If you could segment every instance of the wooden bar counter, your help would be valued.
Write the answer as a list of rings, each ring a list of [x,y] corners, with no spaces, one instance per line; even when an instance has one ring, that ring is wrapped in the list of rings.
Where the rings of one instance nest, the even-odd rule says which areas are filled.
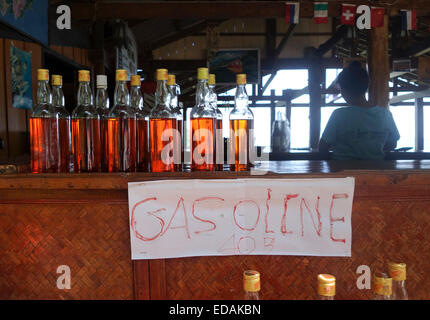
[[[298,161],[270,162],[270,172],[261,176],[251,176],[247,173],[218,172],[212,173],[195,173],[185,172],[170,174],[138,173],[124,174],[50,174],[4,173],[0,177],[0,299],[242,299],[242,272],[246,269],[255,269],[261,272],[262,290],[262,299],[316,299],[317,273],[330,273],[337,277],[336,299],[372,299],[372,290],[358,290],[356,283],[359,276],[356,272],[358,266],[367,265],[373,270],[387,270],[388,261],[393,260],[407,263],[407,288],[411,299],[430,299],[430,174],[430,160],[404,160],[398,161],[363,162]],[[129,215],[127,182],[167,179],[180,179],[205,178],[209,179],[262,178],[311,178],[352,177],[356,179],[352,216],[352,257],[270,256],[224,256],[132,261],[130,255]],[[71,290],[57,289],[57,266],[66,265],[71,268]]]

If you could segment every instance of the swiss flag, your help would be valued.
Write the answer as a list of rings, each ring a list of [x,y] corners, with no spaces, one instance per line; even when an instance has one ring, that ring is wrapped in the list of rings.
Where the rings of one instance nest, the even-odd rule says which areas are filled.
[[[346,4],[342,4],[341,23],[341,24],[350,25],[354,25],[355,23],[356,10],[356,6],[354,5]]]
[[[343,24],[347,24],[353,26],[355,23],[355,14],[357,11],[356,6],[352,4],[342,4],[342,15],[340,19],[340,23]]]
[[[384,24],[385,8],[373,7],[371,9],[371,27],[374,28],[382,27]]]

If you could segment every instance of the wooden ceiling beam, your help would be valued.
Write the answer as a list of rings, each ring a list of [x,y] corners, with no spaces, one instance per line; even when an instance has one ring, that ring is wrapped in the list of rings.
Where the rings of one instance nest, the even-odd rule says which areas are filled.
[[[152,60],[151,62],[154,66],[154,68],[165,68],[174,73],[189,72],[196,70],[200,67],[206,67],[207,65],[206,60]],[[287,59],[279,58],[277,64],[278,71],[280,69],[300,69],[309,67],[309,61],[305,59],[301,58],[291,58]],[[321,61],[322,65],[327,68],[342,68],[343,64],[342,59],[332,58],[322,58]],[[273,66],[271,60],[263,59],[261,63],[262,74],[266,70],[271,71]]]
[[[97,4],[86,2],[72,2],[71,5],[72,14],[75,19],[85,20],[100,19],[127,19],[139,20],[153,18],[190,19],[188,18],[201,19],[220,19],[243,18],[283,18],[285,15],[285,2],[281,1],[174,1],[144,2],[126,1],[110,2],[97,1]],[[400,0],[390,6],[386,6],[389,15],[398,15],[400,9],[417,9],[417,16],[428,16],[430,13],[430,8],[428,4],[428,0]],[[301,0],[300,17],[305,18],[312,18],[314,14],[314,8],[313,3],[308,0]],[[330,17],[340,17],[341,5],[345,0],[326,0],[328,3],[328,13]],[[374,1],[350,0],[347,3],[374,5]]]

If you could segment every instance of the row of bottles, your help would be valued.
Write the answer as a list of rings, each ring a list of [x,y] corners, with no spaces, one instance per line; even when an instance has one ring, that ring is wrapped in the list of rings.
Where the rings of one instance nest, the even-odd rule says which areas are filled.
[[[408,300],[408,295],[405,287],[406,273],[406,264],[390,262],[389,265],[389,275],[379,272],[374,275],[372,283],[372,287],[374,294],[374,300]],[[244,300],[260,300],[260,272],[253,270],[245,270],[243,276]],[[327,274],[319,274],[317,277],[317,296],[319,300],[334,300],[336,293],[336,279],[333,275]]]
[[[88,70],[79,70],[78,75],[79,86],[76,107],[70,116],[65,108],[61,75],[52,75],[52,94],[49,85],[49,71],[45,69],[38,69],[38,79],[37,104],[30,117],[31,169],[33,173],[54,172],[133,172],[137,171],[170,172],[183,170],[184,156],[184,122],[178,100],[178,88],[174,75],[169,75],[167,69],[156,69],[157,86],[155,96],[155,104],[150,112],[145,110],[140,87],[140,76],[131,75],[130,93],[127,86],[127,74],[125,70],[116,70],[116,82],[113,105],[111,108],[107,91],[107,76],[97,74],[95,103],[90,85],[90,74]],[[208,73],[208,68],[199,68],[197,74],[196,103],[190,114],[191,142],[191,171],[205,171],[224,170],[224,141],[222,133],[222,122],[223,116],[217,105],[217,96],[215,92],[215,76]],[[229,161],[231,170],[240,171],[249,170],[251,163],[251,150],[253,150],[253,113],[248,107],[248,96],[246,92],[246,75],[238,74],[235,105],[229,116],[230,126],[230,141],[228,153],[234,158]]]

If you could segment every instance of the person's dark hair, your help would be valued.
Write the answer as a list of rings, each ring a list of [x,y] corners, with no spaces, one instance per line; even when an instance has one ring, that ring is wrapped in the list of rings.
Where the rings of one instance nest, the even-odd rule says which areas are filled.
[[[338,75],[338,83],[343,91],[344,90],[350,94],[357,95],[361,95],[365,94],[368,88],[369,84],[369,77],[367,71],[364,69],[359,61],[353,61]]]

